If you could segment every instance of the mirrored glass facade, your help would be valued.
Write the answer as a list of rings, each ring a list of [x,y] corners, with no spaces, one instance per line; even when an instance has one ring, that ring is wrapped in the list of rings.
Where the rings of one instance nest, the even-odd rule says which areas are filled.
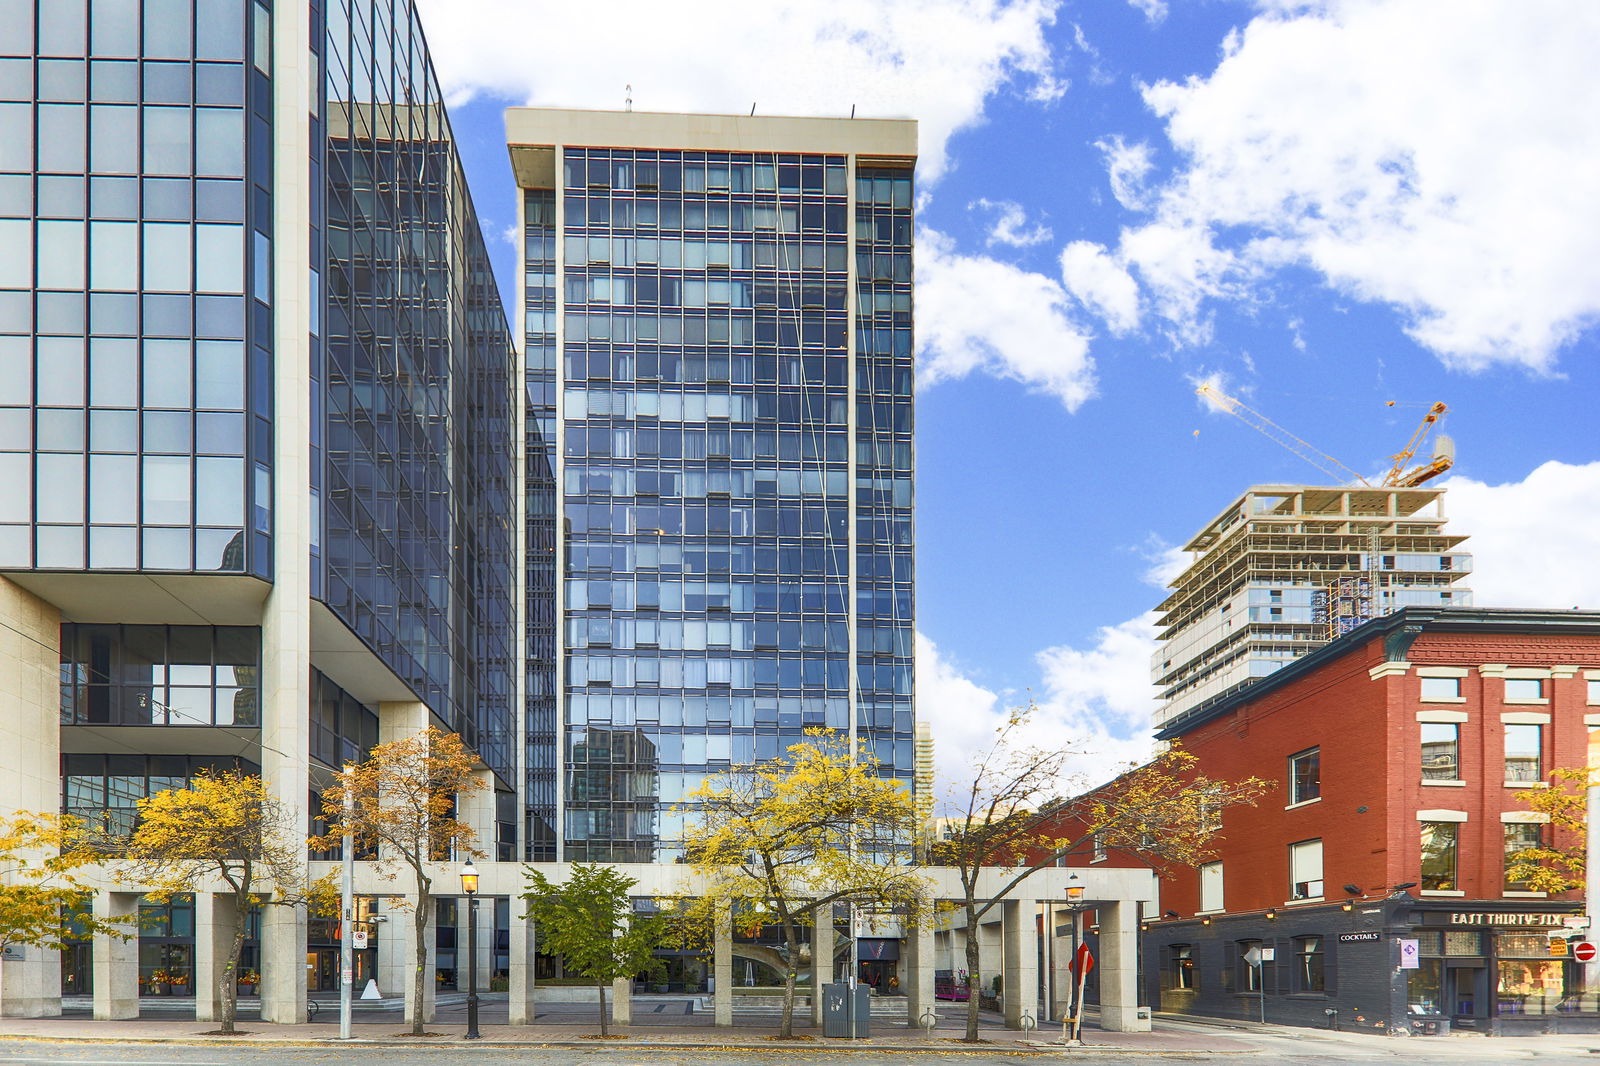
[[[913,778],[912,567],[912,183],[909,165],[858,170],[847,154],[598,149],[563,147],[554,188],[524,191],[528,413],[528,625],[530,827],[558,826],[563,858],[572,861],[672,861],[680,856],[681,820],[670,809],[711,772],[777,755],[815,726],[855,732],[878,756],[887,775]],[[552,634],[535,626],[537,605],[560,567]],[[554,857],[554,841],[529,831],[534,858]]]
[[[515,399],[510,335],[434,74],[410,0],[330,0],[326,5],[325,98],[314,128],[322,149],[323,209],[313,221],[325,228],[323,269],[312,285],[326,296],[317,330],[313,494],[320,505],[315,593],[508,782],[514,778],[515,723],[512,716],[515,474],[513,444]]]
[[[47,570],[270,572],[271,377],[271,137],[266,68],[249,61],[255,49],[249,0],[204,0],[197,15],[193,0],[0,0],[0,249],[0,511],[0,568]]]

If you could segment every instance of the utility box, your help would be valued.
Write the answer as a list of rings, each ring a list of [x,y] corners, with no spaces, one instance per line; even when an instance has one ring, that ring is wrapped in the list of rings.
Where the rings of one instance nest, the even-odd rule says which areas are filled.
[[[823,1036],[831,1038],[865,1038],[870,1036],[870,997],[868,988],[861,986],[852,989],[846,982],[823,985]],[[853,1030],[851,1022],[853,1010],[855,1022]]]

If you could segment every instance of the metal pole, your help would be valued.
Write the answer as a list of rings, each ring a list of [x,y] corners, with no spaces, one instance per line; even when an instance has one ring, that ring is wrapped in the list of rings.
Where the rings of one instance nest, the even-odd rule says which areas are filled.
[[[340,1038],[347,1040],[352,1038],[353,1002],[353,895],[354,851],[352,827],[354,807],[352,789],[351,768],[347,763],[341,775],[344,785],[341,892],[340,953]]]
[[[1600,914],[1600,870],[1595,869],[1600,863],[1600,728],[1591,727],[1588,733],[1587,762],[1589,777],[1586,793],[1586,821],[1585,912],[1589,918],[1589,925],[1583,934],[1583,939],[1593,942],[1596,932],[1596,916]],[[1584,992],[1591,995],[1600,990],[1600,959],[1586,963],[1584,967]]]
[[[477,920],[476,915],[478,902],[476,892],[468,895],[468,964],[467,1030],[464,1039],[477,1039],[481,1037],[478,1030],[479,1010],[476,965]]]
[[[848,991],[847,996],[847,1009],[850,1022],[849,1032],[852,1039],[857,1037],[857,1007],[856,1003],[859,965],[858,940],[859,931],[857,909],[856,903],[852,900],[849,905],[850,935]]]

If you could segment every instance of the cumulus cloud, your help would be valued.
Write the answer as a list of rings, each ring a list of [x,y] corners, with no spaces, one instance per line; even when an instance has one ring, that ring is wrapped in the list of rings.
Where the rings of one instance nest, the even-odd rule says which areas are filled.
[[[683,7],[637,0],[616,0],[608,4],[528,4],[497,0],[418,0],[423,22],[444,88],[457,101],[485,92],[537,105],[621,109],[627,84],[640,111],[702,111],[744,114],[754,101],[759,113],[840,115],[918,117],[924,177],[935,178],[945,168],[945,143],[953,132],[981,121],[985,100],[1003,90],[1046,104],[1064,93],[1046,37],[1060,0],[807,0],[751,4],[733,0],[701,0],[687,18]],[[567,47],[572,42],[601,42],[604,47]]]
[[[1064,286],[1086,309],[1103,319],[1114,334],[1121,335],[1137,328],[1139,320],[1139,291],[1137,283],[1124,266],[1114,260],[1101,245],[1086,241],[1074,241],[1065,246],[1059,258]]]
[[[1147,208],[1149,218],[1125,231],[1114,255],[1137,274],[1181,341],[1206,339],[1205,302],[1242,296],[1257,273],[1292,265],[1310,267],[1342,294],[1395,307],[1412,337],[1451,365],[1472,369],[1503,361],[1547,370],[1559,349],[1600,316],[1600,289],[1591,266],[1600,255],[1600,128],[1600,84],[1589,43],[1600,36],[1600,6],[1541,0],[1510,6],[1493,0],[1300,0],[1272,4],[1225,41],[1222,60],[1210,75],[1148,86],[1143,93],[1182,162],[1156,190],[1144,186],[1150,157],[1117,140],[1102,142],[1113,190],[1124,205]]]
[[[1600,462],[1575,465],[1552,461],[1539,466],[1520,481],[1494,485],[1460,477],[1449,478],[1445,499],[1450,531],[1470,537],[1464,547],[1474,555],[1474,571],[1468,582],[1478,606],[1600,609],[1600,525],[1595,522],[1595,501],[1600,499]]]
[[[992,214],[993,219],[987,241],[989,245],[1002,244],[1014,247],[1027,247],[1049,241],[1053,234],[1049,227],[1040,222],[1029,225],[1025,209],[1018,203],[1011,201],[997,201],[981,198],[969,205],[970,208]]]
[[[1096,142],[1095,146],[1100,150],[1104,158],[1113,195],[1122,206],[1131,210],[1142,209],[1147,206],[1145,183],[1154,166],[1153,153],[1150,145],[1144,142],[1129,143],[1119,135]]]
[[[917,256],[919,341],[922,359],[920,384],[927,386],[980,371],[1016,381],[1056,397],[1071,412],[1094,394],[1094,365],[1088,353],[1090,335],[1072,319],[1067,293],[1057,280],[990,257],[960,254],[947,236],[925,228],[919,234]]]
[[[1150,757],[1154,749],[1149,726],[1156,699],[1149,677],[1149,660],[1154,648],[1154,616],[1153,611],[1121,624],[1099,628],[1083,649],[1066,644],[1045,649],[1036,655],[1040,685],[1030,693],[1000,693],[974,682],[927,637],[918,635],[917,654],[919,717],[930,724],[934,739],[936,790],[943,797],[971,781],[970,756],[990,747],[1010,708],[1033,698],[1038,710],[1027,731],[1028,744],[1043,748],[1067,748],[1077,753],[1059,787],[1063,794],[1105,780]]]

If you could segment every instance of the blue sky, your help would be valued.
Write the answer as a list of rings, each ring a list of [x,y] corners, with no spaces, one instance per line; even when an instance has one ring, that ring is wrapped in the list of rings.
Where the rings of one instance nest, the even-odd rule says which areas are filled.
[[[918,488],[920,713],[934,725],[947,775],[1007,705],[1031,695],[1041,703],[1040,735],[1081,745],[1083,772],[1099,777],[1143,750],[1152,700],[1146,670],[1159,574],[1176,546],[1252,482],[1326,480],[1315,468],[1194,397],[1195,382],[1210,379],[1360,472],[1381,472],[1433,400],[1444,400],[1459,453],[1446,509],[1479,558],[1473,584],[1481,604],[1600,608],[1600,433],[1597,429],[1600,262],[1600,75],[1584,48],[1600,35],[1600,6],[1487,0],[1193,0],[910,0],[582,5],[583,11],[509,0],[420,0],[480,213],[510,296],[514,202],[500,124],[508,103],[619,108],[630,83],[636,110],[686,110],[910,116],[920,119]]]

